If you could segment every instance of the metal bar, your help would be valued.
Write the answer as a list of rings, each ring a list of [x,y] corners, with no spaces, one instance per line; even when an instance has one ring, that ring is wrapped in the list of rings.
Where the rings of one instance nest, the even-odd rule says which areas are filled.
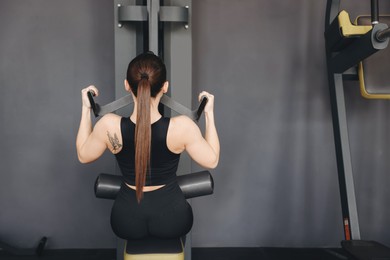
[[[139,29],[144,22],[141,21],[129,22],[124,21],[122,22],[119,21],[119,11],[118,7],[127,6],[135,7],[135,6],[143,4],[136,0],[114,0],[113,5],[114,18],[116,22],[114,25],[114,35],[115,39],[114,43],[115,57],[115,77],[114,96],[109,98],[114,100],[124,96],[129,93],[124,89],[124,80],[127,67],[130,61],[131,57],[135,57],[139,52],[139,45],[142,44],[140,37],[137,37]],[[124,109],[116,111],[116,114],[123,116],[128,116],[129,110]],[[119,173],[119,167],[116,172]]]
[[[147,21],[148,17],[148,11],[146,6],[119,6],[118,9],[118,22],[138,21]]]
[[[328,0],[327,3],[325,21],[325,33],[328,29],[328,27],[331,23],[337,16],[339,12],[340,6],[340,0]]]
[[[333,123],[336,152],[337,164],[339,179],[339,184],[344,228],[346,240],[353,239],[353,240],[360,239],[360,232],[356,200],[351,159],[347,122],[342,74],[332,74],[330,81],[331,104],[332,108],[332,119]]]
[[[351,158],[349,143],[347,123],[344,94],[343,75],[339,73],[335,73],[336,69],[333,67],[338,65],[332,57],[333,55],[328,42],[326,40],[326,52],[329,86],[332,118],[336,157],[341,204],[342,208],[342,216],[344,228],[344,235],[346,240],[355,239],[360,239],[360,234],[354,185]],[[339,12],[340,0],[328,0],[325,21],[325,32],[328,30],[331,23],[337,16]]]
[[[195,104],[195,97],[193,100],[192,77],[192,30],[191,26],[186,27],[179,23],[164,23],[164,42],[165,42],[163,50],[164,61],[167,67],[168,74],[167,75],[172,87],[171,88],[170,97],[179,102],[187,107],[192,107],[192,100]],[[187,154],[183,154],[180,159],[177,174],[179,175],[194,171],[192,160]],[[164,6],[188,6],[189,17],[191,17],[191,0],[164,0]],[[191,260],[191,250],[192,232],[186,235],[185,254],[185,260]],[[187,22],[191,25],[191,19]]]
[[[149,51],[156,53],[154,54],[158,54],[158,36],[159,38],[158,31],[158,18],[160,6],[160,4],[159,0],[148,0],[147,3],[147,7],[149,18]]]
[[[184,7],[170,6],[163,6],[161,7],[160,8],[160,16],[159,14],[160,21],[165,22],[181,22],[188,23],[189,16],[189,12],[188,8]]]
[[[148,21],[148,10],[147,6],[138,6],[135,5],[131,6],[118,6],[118,22],[142,21]],[[159,20],[163,22],[179,22],[188,23],[189,15],[188,8],[184,7],[170,6],[159,6]]]
[[[371,0],[371,23],[374,25],[379,23],[379,5],[378,0]]]

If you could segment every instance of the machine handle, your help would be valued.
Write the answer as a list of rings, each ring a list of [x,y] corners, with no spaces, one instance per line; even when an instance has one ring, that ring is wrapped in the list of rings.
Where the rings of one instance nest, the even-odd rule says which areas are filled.
[[[195,119],[197,122],[200,118],[208,101],[208,98],[205,96],[204,95],[201,99],[201,101],[196,113],[196,117]]]
[[[95,93],[92,91],[88,91],[87,95],[93,112],[96,118],[97,117],[99,116],[98,110],[98,106],[95,102],[93,96],[95,96]]]

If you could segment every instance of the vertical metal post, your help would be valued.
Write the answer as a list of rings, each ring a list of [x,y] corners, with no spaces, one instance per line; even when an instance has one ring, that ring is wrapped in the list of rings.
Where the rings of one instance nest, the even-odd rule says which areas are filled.
[[[151,51],[157,55],[158,55],[158,42],[159,36],[158,32],[159,16],[160,4],[160,0],[147,0],[147,5],[149,21],[149,51]]]
[[[134,57],[138,54],[147,50],[152,51],[162,57],[167,67],[168,75],[168,79],[170,82],[170,96],[182,104],[188,107],[192,107],[192,44],[191,26],[183,23],[173,15],[171,23],[169,17],[169,10],[160,8],[160,0],[115,0],[115,21],[118,21],[117,5],[145,5],[148,12],[148,21],[144,18],[138,19],[144,15],[137,13],[137,19],[133,20],[127,16],[123,21],[138,21],[135,23],[126,23],[119,25],[115,24],[115,48],[116,98],[124,96],[123,83],[125,75],[126,67],[130,59]],[[191,172],[192,168],[192,162],[188,155],[182,154],[178,170],[178,175]],[[164,4],[182,7],[186,6],[190,11],[191,0],[165,0]],[[191,234],[187,235],[185,250],[185,260],[191,260]],[[118,260],[123,258],[123,246],[118,247]],[[160,19],[161,10],[165,10],[164,22],[164,26],[160,26],[162,23]],[[126,107],[127,117],[130,110]],[[167,116],[165,110],[163,115]],[[139,23],[141,20],[146,22]],[[174,23],[179,20],[179,23]]]
[[[328,75],[333,126],[334,138],[336,153],[337,167],[339,179],[339,184],[342,212],[345,240],[360,240],[360,233],[354,185],[351,158],[348,134],[346,111],[345,102],[343,80],[343,75],[334,72],[334,68],[330,64],[332,53],[329,46],[326,45],[326,52]],[[340,0],[328,0],[327,5],[325,31],[337,15],[339,11]]]
[[[329,83],[331,103],[333,127],[336,152],[337,165],[339,180],[339,184],[342,212],[345,240],[360,240],[360,233],[358,217],[356,200],[350,151],[345,103],[343,80],[342,74],[335,74],[331,72],[329,75]]]
[[[371,0],[371,23],[374,25],[379,23],[379,5],[378,0]]]
[[[124,88],[124,82],[126,75],[127,66],[131,58],[135,57],[142,47],[142,37],[136,37],[141,33],[140,24],[128,23],[120,24],[118,17],[118,6],[134,5],[138,4],[136,0],[114,0],[114,19],[115,49],[115,86],[113,86],[115,93],[115,100],[128,94]],[[117,260],[122,260],[124,256],[125,245],[125,241],[118,238],[117,241]],[[131,107],[127,107],[115,112],[122,116],[128,116],[131,110]],[[116,163],[115,166],[115,174],[120,175],[121,173]]]
[[[170,85],[170,96],[175,100],[187,107],[192,107],[192,30],[190,18],[188,27],[181,23],[164,23],[164,58],[167,68]],[[183,153],[180,160],[178,171],[178,175],[192,172],[192,163],[191,159],[188,155]],[[189,10],[189,15],[191,18],[191,0],[165,0],[163,4],[170,6],[187,6]],[[191,232],[186,236],[185,253],[185,260],[191,260]]]
[[[327,3],[326,15],[325,20],[325,30],[326,32],[328,27],[337,16],[339,12],[340,6],[340,0],[328,0]]]
[[[141,32],[142,34],[141,26],[143,25],[140,23],[119,23],[118,14],[118,6],[136,5],[138,1],[134,0],[114,0],[114,20],[113,27],[114,25],[115,45],[115,86],[112,87],[115,89],[115,98],[117,99],[124,96],[128,94],[124,87],[124,81],[126,77],[126,72],[128,64],[132,58],[142,51],[142,37],[138,37]],[[115,112],[122,116],[127,116],[131,110],[131,107],[127,107]],[[119,168],[116,173],[120,175]]]

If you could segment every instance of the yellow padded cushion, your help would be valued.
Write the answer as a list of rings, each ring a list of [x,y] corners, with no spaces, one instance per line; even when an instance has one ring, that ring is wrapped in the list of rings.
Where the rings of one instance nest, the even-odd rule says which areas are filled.
[[[126,252],[126,247],[125,245],[124,260],[184,260],[184,247],[182,241],[180,240],[181,247],[182,251],[178,253],[157,253],[137,254],[130,254]]]
[[[339,13],[338,18],[340,30],[343,36],[346,37],[351,37],[363,35],[365,34],[372,29],[372,25],[355,25],[351,23],[350,17],[348,13],[344,10]]]
[[[125,252],[124,259],[125,260],[184,260],[184,252],[180,252],[182,253],[172,254],[137,254],[139,255],[132,254],[134,255],[126,254]]]

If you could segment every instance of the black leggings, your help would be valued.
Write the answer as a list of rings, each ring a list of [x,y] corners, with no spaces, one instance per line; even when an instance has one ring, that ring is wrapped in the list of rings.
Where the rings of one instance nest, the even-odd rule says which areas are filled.
[[[111,225],[114,232],[118,237],[128,240],[135,239],[142,239],[152,237],[165,239],[181,237],[188,233],[192,227],[193,221],[193,217],[192,208],[185,199],[183,194],[176,181],[157,190],[143,193],[143,198],[138,205],[135,191],[123,183],[114,203],[111,213]]]

